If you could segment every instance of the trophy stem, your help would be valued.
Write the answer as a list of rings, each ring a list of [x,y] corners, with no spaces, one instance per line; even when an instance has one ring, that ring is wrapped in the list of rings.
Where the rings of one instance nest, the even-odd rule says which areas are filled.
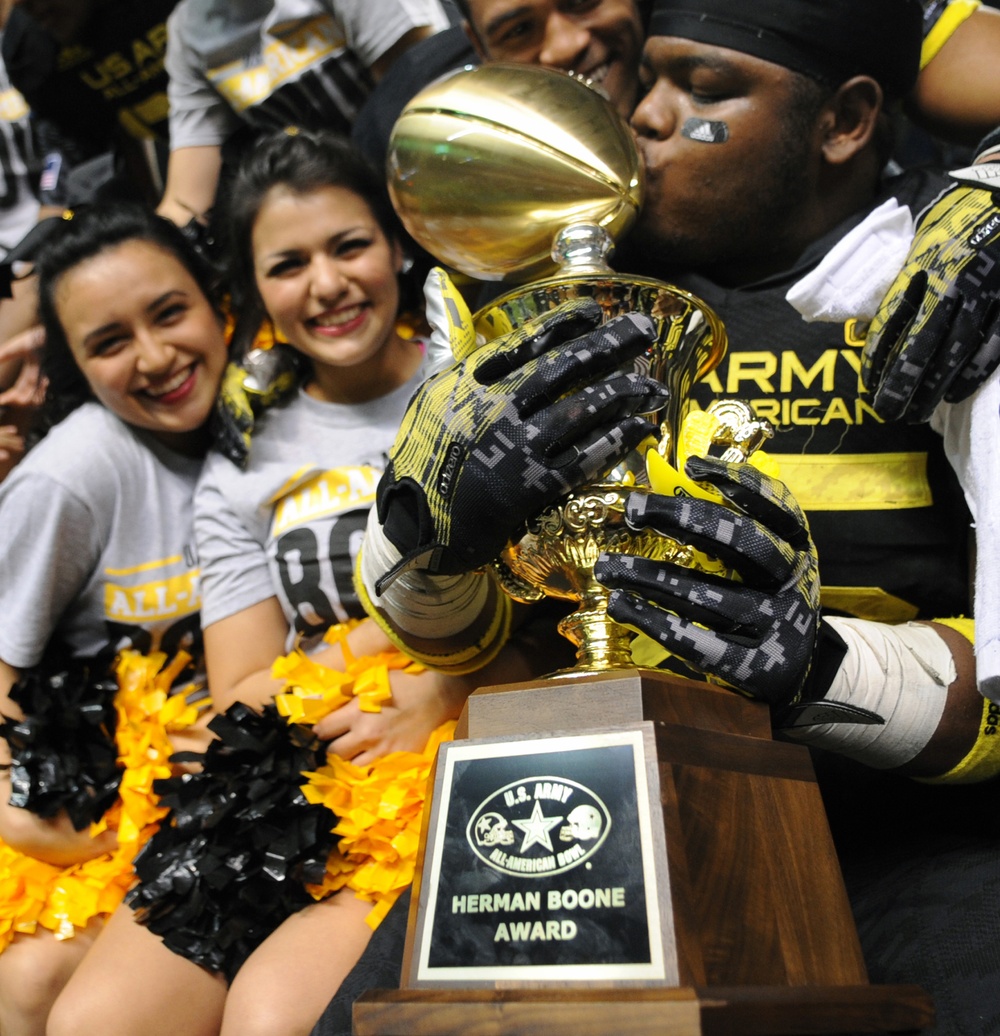
[[[636,668],[631,653],[631,633],[627,628],[615,622],[608,616],[606,608],[607,593],[598,592],[585,597],[578,610],[561,620],[558,627],[560,633],[577,647],[577,661],[575,667],[551,675],[574,676],[611,670]]]

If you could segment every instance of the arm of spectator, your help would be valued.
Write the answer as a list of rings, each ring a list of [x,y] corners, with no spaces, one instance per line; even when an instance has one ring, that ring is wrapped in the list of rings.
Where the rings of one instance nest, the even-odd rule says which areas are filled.
[[[448,719],[456,718],[468,694],[477,684],[429,671],[421,673],[391,672],[392,697],[377,713],[363,712],[355,699],[335,711],[317,726],[317,734],[331,742],[331,750],[362,765],[392,750],[420,751],[435,728]],[[204,632],[207,667],[213,702],[219,712],[238,701],[259,710],[284,688],[284,682],[270,677],[272,664],[284,652],[287,623],[276,597],[272,597],[208,626]],[[374,655],[394,647],[373,622],[367,620],[348,634],[348,646],[355,656]],[[309,656],[314,662],[339,670],[345,666],[340,643],[323,646]]]
[[[908,104],[909,113],[917,123],[937,135],[958,143],[974,144],[1000,121],[1000,12],[981,6],[959,24],[922,69]]]
[[[203,633],[208,681],[214,707],[221,712],[238,701],[260,710],[283,686],[281,681],[273,679],[270,674],[273,661],[284,653],[288,626],[277,597],[270,597],[205,627]]]
[[[30,274],[12,282],[12,297],[0,301],[0,343],[8,343],[18,335],[36,326],[38,322],[37,278]],[[7,350],[6,345],[0,348],[0,390],[8,389],[16,379],[23,353],[16,345]]]
[[[0,482],[2,482],[21,459],[25,450],[25,437],[31,425],[34,414],[43,401],[47,383],[41,372],[38,350],[44,342],[44,330],[39,326],[20,333],[0,346],[0,388],[4,389],[0,394]]]
[[[420,26],[412,29],[406,33],[371,65],[370,70],[376,82],[382,79],[397,58],[415,44],[432,35],[437,29],[431,26]]]
[[[2,482],[23,456],[25,445],[25,439],[18,425],[8,424],[0,426],[0,482]]]
[[[168,163],[166,187],[157,212],[180,226],[184,226],[194,219],[204,222],[214,203],[222,163],[221,148],[213,145],[181,147],[171,152]]]
[[[329,741],[329,750],[363,767],[391,751],[421,751],[433,731],[444,722],[458,718],[469,695],[479,687],[494,684],[522,682],[540,676],[553,656],[528,650],[532,643],[523,644],[512,638],[491,662],[473,674],[451,676],[431,669],[416,673],[393,671],[389,673],[392,695],[377,712],[364,712],[356,697],[316,723],[315,731],[320,738]],[[369,621],[357,629],[376,625]]]

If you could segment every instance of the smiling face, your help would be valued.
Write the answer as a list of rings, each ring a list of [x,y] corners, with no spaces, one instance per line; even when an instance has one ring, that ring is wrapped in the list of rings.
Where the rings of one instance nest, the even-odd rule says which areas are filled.
[[[643,36],[636,0],[469,0],[472,27],[488,60],[542,65],[574,72],[592,79],[603,87],[622,116],[628,119],[637,97],[637,71]]]
[[[645,201],[633,244],[673,269],[712,272],[724,279],[754,279],[793,261],[816,234],[817,190],[822,163],[822,136],[818,119],[825,91],[815,83],[778,65],[734,50],[673,37],[653,36],[644,47],[641,76],[646,91],[631,119],[647,174]]]
[[[277,333],[313,362],[313,377],[306,388],[312,395],[333,402],[359,402],[379,397],[406,381],[419,363],[419,354],[395,333],[400,294],[397,277],[403,259],[398,245],[389,241],[365,200],[347,188],[330,186],[299,194],[279,184],[268,191],[254,221],[251,242],[257,290]]]
[[[109,248],[67,270],[56,283],[53,297],[56,313],[73,357],[98,401],[130,425],[149,430],[166,443],[185,452],[190,447],[210,415],[226,363],[226,344],[221,321],[190,272],[172,253],[148,241],[134,239]]]

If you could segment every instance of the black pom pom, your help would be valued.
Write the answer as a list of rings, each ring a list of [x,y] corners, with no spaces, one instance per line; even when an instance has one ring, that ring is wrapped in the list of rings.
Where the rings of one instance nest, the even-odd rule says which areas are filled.
[[[64,810],[78,831],[97,821],[116,800],[121,776],[115,737],[117,717],[114,701],[119,687],[106,662],[64,661],[57,663],[46,663],[25,672],[10,691],[10,697],[26,717],[22,721],[4,717],[0,725],[0,734],[9,744],[12,758],[10,803],[48,818]]]
[[[304,886],[321,882],[328,857],[338,839],[331,831],[338,820],[326,806],[309,804],[300,790],[303,771],[314,770],[325,763],[325,747],[305,726],[289,725],[270,704],[260,713],[237,703],[209,724],[218,737],[205,753],[203,772],[157,782],[156,790],[171,812],[135,861],[138,883],[126,897],[138,920],[160,936],[171,950],[211,970],[220,971],[231,981],[244,961],[288,916],[315,901]]]

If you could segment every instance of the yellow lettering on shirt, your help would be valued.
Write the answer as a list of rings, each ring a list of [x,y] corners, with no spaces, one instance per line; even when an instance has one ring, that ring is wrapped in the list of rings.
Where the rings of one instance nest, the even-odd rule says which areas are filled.
[[[870,396],[861,379],[862,354],[857,348],[833,348],[822,351],[808,366],[794,350],[783,350],[780,354],[762,350],[731,354],[719,369],[710,373],[699,383],[717,396],[737,396],[752,404],[758,416],[770,420],[776,427],[849,426],[867,423],[884,423],[867,401]],[[850,384],[846,395],[830,395],[841,386],[845,387],[845,379]],[[854,322],[848,320],[844,332],[845,340],[850,343],[852,333],[849,329]],[[801,391],[811,389],[822,397],[800,395]]]
[[[844,338],[845,344],[857,348],[863,348],[866,338],[869,325],[868,321],[861,321],[857,319],[852,319],[845,322],[844,329]]]
[[[142,40],[134,40],[132,46],[132,56],[133,62],[138,68],[159,56],[154,48],[148,43]]]
[[[775,390],[771,379],[778,370],[778,358],[772,353],[760,351],[748,351],[732,354],[729,359],[726,390],[726,394],[740,396],[745,395],[744,385],[748,383],[756,385],[758,392],[772,394]]]
[[[81,78],[86,85],[96,90],[101,90],[115,80],[124,79],[133,72],[133,66],[120,52],[113,52],[103,59],[90,70],[81,73]]]
[[[108,619],[123,622],[157,621],[190,614],[200,609],[199,571],[194,570],[163,580],[157,580],[134,586],[126,586],[109,582],[105,584],[105,614]]]
[[[233,62],[208,71],[208,76],[214,87],[233,109],[239,113],[259,102],[268,96],[286,80],[293,78],[331,54],[344,48],[346,41],[331,18],[321,16],[304,22],[299,28],[267,43],[256,65],[248,68],[244,61]]]
[[[817,378],[821,376],[821,390],[828,392],[833,390],[835,381],[835,370],[837,355],[837,350],[825,350],[814,364],[808,370],[801,362],[797,354],[791,351],[785,351],[781,353],[780,392],[792,391],[793,379],[805,388],[809,388]]]
[[[276,502],[272,533],[275,538],[288,529],[326,515],[336,514],[362,506],[370,506],[374,502],[376,488],[381,473],[372,468],[359,466],[348,466],[321,473],[288,493]]]

